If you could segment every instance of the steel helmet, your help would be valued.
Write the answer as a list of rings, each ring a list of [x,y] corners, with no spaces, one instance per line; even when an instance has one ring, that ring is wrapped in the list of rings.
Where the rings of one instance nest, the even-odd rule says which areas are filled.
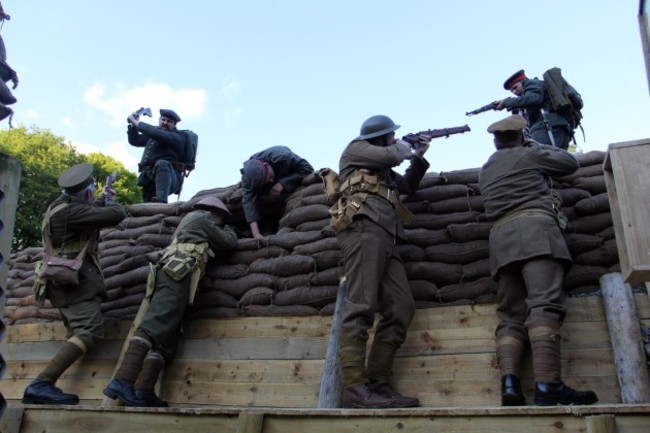
[[[395,124],[388,116],[382,115],[375,115],[364,121],[360,129],[360,134],[357,138],[358,141],[381,136],[397,130],[401,126]]]
[[[217,210],[222,212],[229,216],[232,215],[224,203],[219,199],[215,197],[207,197],[203,198],[198,202],[194,206],[195,209],[202,209],[210,211],[214,211]]]

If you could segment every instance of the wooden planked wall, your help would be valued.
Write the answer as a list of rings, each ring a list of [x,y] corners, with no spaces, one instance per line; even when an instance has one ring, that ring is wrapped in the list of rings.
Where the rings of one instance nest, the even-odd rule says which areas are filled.
[[[265,317],[199,320],[188,323],[176,360],[165,372],[162,397],[178,405],[219,405],[311,408],[317,403],[331,318],[320,316],[301,317]],[[395,364],[394,381],[398,390],[410,395],[417,395],[424,406],[436,407],[459,406],[494,406],[500,404],[499,375],[496,365],[493,336],[496,320],[494,305],[448,307],[418,310]],[[570,386],[592,389],[598,393],[601,403],[620,403],[620,395],[601,297],[593,296],[568,299],[568,314],[563,328],[562,343],[563,376]],[[2,392],[9,401],[20,399],[25,387],[49,361],[66,336],[62,323],[50,323],[9,326],[1,351],[7,362],[7,370],[2,381]],[[106,339],[80,362],[72,366],[56,384],[65,391],[77,393],[85,404],[99,404],[130,325],[128,321],[108,321],[106,328]],[[642,326],[650,326],[650,300],[647,294],[636,294],[635,299]],[[531,368],[527,367],[523,373],[524,390],[531,401],[533,381]],[[530,356],[525,361],[530,366]]]

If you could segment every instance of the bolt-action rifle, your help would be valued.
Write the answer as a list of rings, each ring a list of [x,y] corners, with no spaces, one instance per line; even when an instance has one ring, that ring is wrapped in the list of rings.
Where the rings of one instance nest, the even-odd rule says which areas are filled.
[[[484,106],[469,112],[466,112],[466,116],[470,116],[478,114],[487,111],[491,110],[495,110],[497,106],[499,101],[495,101]]]
[[[118,172],[114,170],[113,174],[107,176],[105,186],[103,190],[103,201],[106,206],[113,204],[113,200],[116,194],[114,187],[113,189],[113,184],[118,177]]]
[[[432,139],[443,137],[447,138],[451,135],[458,134],[471,131],[468,125],[458,127],[454,127],[421,131],[416,133],[410,133],[402,137],[402,141],[403,140],[409,143],[415,151],[420,146],[419,140],[421,136]]]

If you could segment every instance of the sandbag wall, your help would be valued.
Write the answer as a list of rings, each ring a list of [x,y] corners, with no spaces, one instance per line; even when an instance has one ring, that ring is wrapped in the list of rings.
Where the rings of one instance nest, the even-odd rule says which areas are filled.
[[[202,191],[189,201],[166,204],[149,203],[129,206],[131,215],[117,227],[100,231],[99,260],[105,276],[108,293],[103,309],[106,317],[133,319],[143,297],[150,265],[159,259],[183,216],[204,196],[213,195],[224,201],[232,212],[230,222],[241,235],[236,250],[209,263],[194,305],[188,313],[190,318],[210,318],[238,316],[325,315],[332,314],[342,267],[342,257],[334,233],[329,227],[328,206],[319,177],[310,175],[297,191],[284,199],[264,202],[263,211],[264,219],[275,218],[277,233],[258,241],[249,237],[241,206],[241,190],[238,185]],[[415,216],[406,229],[407,239],[399,247],[418,308],[477,303],[491,303],[496,301],[496,286],[490,275],[488,256],[488,238],[491,225],[484,219],[484,208],[478,186],[479,168],[438,173],[427,173],[416,194],[403,198],[403,203]],[[605,152],[591,152],[577,156],[582,167],[572,175],[552,180],[563,199],[563,212],[570,221],[564,235],[575,264],[564,280],[568,295],[583,295],[598,291],[598,279],[606,273],[620,270],[602,165]],[[28,248],[11,256],[4,320],[9,324],[59,320],[58,311],[47,304],[43,307],[36,306],[31,295],[35,263],[43,256],[42,248]]]

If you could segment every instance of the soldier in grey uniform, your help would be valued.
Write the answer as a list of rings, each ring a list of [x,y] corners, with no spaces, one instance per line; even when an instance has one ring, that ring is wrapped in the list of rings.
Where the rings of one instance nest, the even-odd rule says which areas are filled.
[[[293,192],[301,183],[304,177],[315,171],[309,162],[294,153],[287,146],[273,146],[257,153],[244,162],[243,167],[240,171],[242,175],[241,180],[243,195],[242,199],[245,217],[250,226],[253,237],[257,239],[262,237],[258,224],[261,219],[261,215],[258,208],[261,197],[267,195],[275,197]]]
[[[63,189],[63,193],[51,203],[50,229],[53,251],[66,258],[75,258],[89,239],[89,242],[79,275],[79,284],[75,286],[57,284],[37,278],[34,289],[38,293],[45,289],[45,296],[60,312],[70,337],[59,349],[54,357],[46,367],[26,389],[22,401],[27,404],[77,404],[79,400],[76,395],[64,393],[54,385],[57,380],[69,366],[90,349],[104,336],[101,302],[107,295],[104,281],[97,258],[97,241],[100,229],[117,225],[128,215],[124,207],[114,204],[106,206],[102,200],[95,201],[95,184],[92,164],[79,164],[70,168],[59,177],[58,183]]]
[[[512,97],[499,101],[496,110],[506,109],[510,111],[519,109],[523,110],[527,122],[528,132],[532,139],[540,143],[553,145],[566,150],[572,137],[572,128],[564,117],[553,110],[545,81],[534,78],[526,78],[524,70],[520,70],[507,79],[504,83],[504,89],[510,91],[518,97]],[[582,108],[581,104],[577,108]]]
[[[504,406],[526,405],[519,378],[522,357],[526,343],[530,341],[535,382],[534,404],[539,405],[576,404],[594,404],[598,399],[593,391],[577,391],[563,383],[561,376],[560,352],[561,328],[566,310],[562,278],[573,262],[558,224],[558,202],[553,197],[549,184],[550,177],[567,175],[576,171],[579,165],[576,159],[567,151],[525,139],[523,133],[526,122],[520,116],[514,115],[490,125],[488,132],[493,133],[496,150],[481,169],[479,183],[487,218],[494,222],[489,236],[491,273],[498,283],[498,301],[497,312],[499,323],[495,332],[497,361],[501,372],[502,402]]]
[[[184,154],[186,138],[183,133],[176,129],[176,125],[181,119],[175,112],[169,109],[161,109],[158,127],[139,121],[138,116],[132,114],[127,118],[128,124],[127,134],[129,143],[136,147],[145,147],[139,166],[140,174],[138,178],[138,185],[142,187],[143,202],[152,202],[167,203],[169,194],[179,194],[183,183],[182,166],[180,162]]]
[[[349,143],[341,155],[339,166],[341,186],[340,191],[345,203],[356,203],[350,208],[356,211],[348,226],[337,232],[338,242],[343,254],[347,291],[342,317],[340,346],[343,386],[342,406],[353,408],[377,408],[410,407],[419,405],[419,399],[400,395],[389,382],[396,352],[404,341],[415,310],[414,299],[396,243],[398,238],[405,238],[401,218],[407,219],[411,214],[399,202],[399,194],[413,194],[430,165],[423,157],[429,146],[430,138],[421,138],[419,148],[412,153],[410,143],[395,139],[395,132],[399,127],[387,116],[377,115],[369,118],[361,126],[360,135]],[[368,331],[372,326],[376,312],[381,316],[376,328],[375,337],[366,362]],[[406,159],[410,159],[410,165],[403,176],[392,170]]]
[[[16,104],[17,100],[6,83],[10,81],[12,82],[12,89],[16,89],[19,83],[18,76],[16,72],[7,62],[6,50],[3,38],[0,34],[0,121],[8,117],[9,117],[9,127],[13,126],[11,121],[13,114],[13,110],[6,105]],[[11,18],[4,11],[1,4],[0,5],[0,23]]]
[[[138,328],[131,339],[122,362],[114,378],[104,390],[104,394],[113,399],[119,398],[125,406],[167,407],[168,403],[156,396],[153,390],[165,360],[170,358],[175,350],[180,324],[187,309],[193,302],[200,278],[204,275],[206,263],[211,258],[235,248],[237,244],[237,237],[233,229],[224,225],[224,219],[231,213],[221,200],[211,197],[202,198],[194,207],[196,209],[185,216],[176,230],[171,244],[167,249],[149,279],[148,283],[147,296],[152,296],[150,306]]]

